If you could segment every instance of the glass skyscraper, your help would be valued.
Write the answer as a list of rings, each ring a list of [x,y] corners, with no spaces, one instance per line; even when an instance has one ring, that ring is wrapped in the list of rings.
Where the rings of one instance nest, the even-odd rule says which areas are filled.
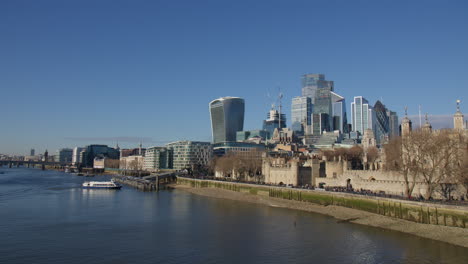
[[[374,112],[372,108],[369,104],[367,100],[361,96],[356,96],[351,104],[352,127],[352,130],[358,132],[362,135],[366,129],[373,129],[373,126],[375,117]]]
[[[245,106],[244,99],[236,97],[223,97],[215,100],[209,103],[211,121],[212,129],[213,143],[216,143],[230,141],[236,142],[236,132],[243,131],[244,117]]]
[[[292,130],[298,132],[304,132],[306,126],[311,126],[311,117],[313,108],[312,104],[312,100],[310,97],[302,96],[300,97],[295,97],[292,99],[291,116],[292,126]]]
[[[302,86],[302,96],[306,96],[312,98],[312,104],[314,104],[315,106],[317,95],[317,90],[321,88],[326,88],[326,90],[333,91],[334,89],[334,85],[333,81],[329,81],[325,80],[325,75],[323,74],[306,74],[301,77]]]
[[[390,111],[388,109],[389,123],[389,137],[391,138],[399,136],[399,125],[398,116],[396,112]]]
[[[379,100],[375,103],[374,107],[375,119],[374,130],[375,137],[378,144],[385,142],[386,138],[387,140],[389,136],[390,126],[390,122],[387,109]]]
[[[319,115],[321,118],[313,118],[310,122],[317,122],[311,125],[315,128],[312,130],[314,135],[319,131],[318,127],[320,127],[320,135],[324,131],[331,131],[333,124],[333,105],[332,93],[334,90],[334,85],[333,81],[327,81],[324,74],[306,74],[302,76],[302,96],[309,97],[311,98],[311,102],[313,106],[313,114]]]
[[[333,106],[332,107],[332,120],[333,120],[332,124],[333,130],[338,130],[342,133],[347,133],[347,120],[346,103],[345,98],[333,92],[331,92]]]

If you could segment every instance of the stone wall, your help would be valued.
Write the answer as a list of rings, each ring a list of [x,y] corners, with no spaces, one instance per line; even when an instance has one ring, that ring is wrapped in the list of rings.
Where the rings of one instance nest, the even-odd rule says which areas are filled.
[[[401,175],[394,172],[382,170],[346,170],[346,164],[341,161],[335,161],[331,162],[326,162],[326,177],[321,178],[317,178],[315,186],[317,186],[321,183],[325,183],[325,186],[330,186],[328,187],[337,186],[346,187],[347,181],[349,180],[355,190],[358,189],[364,189],[376,192],[385,192],[386,194],[399,195],[404,195],[405,189],[405,184]],[[414,197],[424,196],[428,186],[422,182],[416,182],[412,195]],[[458,186],[456,191],[453,194],[454,198],[458,198],[464,193],[464,189],[462,186]],[[443,198],[439,191],[435,190],[432,196],[437,199]]]

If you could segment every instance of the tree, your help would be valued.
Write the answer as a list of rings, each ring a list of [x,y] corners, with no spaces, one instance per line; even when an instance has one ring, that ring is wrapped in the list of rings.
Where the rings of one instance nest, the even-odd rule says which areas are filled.
[[[411,155],[412,151],[412,145],[410,144],[411,140],[407,137],[404,138],[400,137],[395,137],[388,142],[384,147],[385,159],[385,169],[391,171],[395,172],[402,176],[404,182],[405,190],[405,195],[407,198],[411,198],[416,182],[418,174]]]
[[[371,146],[373,147],[369,147],[366,151],[367,162],[372,163],[376,161],[379,155],[379,150],[375,147]]]

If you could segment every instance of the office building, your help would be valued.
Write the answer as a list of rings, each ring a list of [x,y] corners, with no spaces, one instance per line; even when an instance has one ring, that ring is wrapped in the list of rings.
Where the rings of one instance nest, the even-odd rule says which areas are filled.
[[[263,130],[268,131],[268,132],[271,138],[276,127],[277,128],[282,128],[286,127],[286,118],[285,114],[281,113],[281,116],[280,114],[276,109],[272,108],[269,112],[266,120],[263,121]]]
[[[67,163],[72,163],[73,153],[73,149],[67,148],[62,148],[57,151],[56,157],[56,161],[62,163],[62,164]]]
[[[352,126],[353,131],[360,132],[358,133],[363,134],[366,129],[373,129],[375,116],[374,112],[372,108],[367,100],[361,96],[356,96],[351,104],[351,108]]]
[[[179,170],[190,168],[200,165],[204,166],[208,165],[210,160],[212,156],[212,145],[208,142],[186,141],[178,141],[167,144],[166,147],[172,151],[172,160],[174,169]]]
[[[84,151],[81,152],[81,163],[86,167],[93,167],[94,159],[97,157],[110,159],[119,160],[120,155],[119,151],[106,145],[102,145],[92,144],[94,145],[89,145],[85,147]]]
[[[334,85],[333,81],[329,81],[325,80],[325,75],[323,74],[306,74],[301,77],[302,86],[302,96],[308,97],[312,98],[312,104],[314,104],[315,106],[317,95],[317,91],[318,89],[322,89],[324,88],[329,91],[334,91]]]
[[[30,156],[35,156],[35,149],[31,149],[30,152]]]
[[[399,121],[397,113],[392,111],[388,110],[387,114],[389,117],[389,139],[399,136]]]
[[[374,134],[377,144],[380,144],[384,142],[389,139],[390,129],[390,118],[388,115],[388,109],[378,100],[373,107],[375,115],[375,121],[373,129],[374,129]]]
[[[261,155],[265,150],[265,145],[245,142],[223,142],[214,144],[213,145],[213,154],[218,157],[223,156],[229,154],[237,155],[252,156],[261,157]]]
[[[300,97],[295,97],[292,99],[291,114],[291,119],[292,125],[291,127],[293,131],[298,132],[302,134],[305,132],[307,126],[311,126],[311,117],[313,110],[312,100],[310,97],[302,96]]]
[[[313,115],[312,113],[312,120],[311,131],[312,135],[321,135],[323,132],[330,131],[330,122],[329,124],[330,119],[328,115],[329,114],[323,113],[318,114],[314,113]]]
[[[346,102],[344,97],[337,94],[333,92],[331,92],[333,108],[332,106],[332,130],[338,130],[342,133],[348,133],[348,125],[346,107]]]
[[[245,106],[244,99],[236,97],[224,97],[212,101],[209,105],[210,111],[212,130],[213,143],[216,143],[230,141],[236,141],[236,132],[243,131],[244,117]]]
[[[83,147],[75,147],[73,150],[72,159],[72,163],[73,165],[77,165],[77,164],[81,163],[82,159],[81,159],[83,154],[81,153],[85,151],[85,148]]]
[[[264,140],[270,139],[272,135],[267,131],[265,130],[251,130],[249,131],[238,131],[236,134],[236,141],[238,142],[242,142],[253,138],[257,138],[261,140],[261,141]]]
[[[171,149],[164,147],[151,147],[147,149],[146,149],[145,153],[143,169],[150,171],[156,171],[162,169],[169,169],[173,167],[172,160],[173,157]]]

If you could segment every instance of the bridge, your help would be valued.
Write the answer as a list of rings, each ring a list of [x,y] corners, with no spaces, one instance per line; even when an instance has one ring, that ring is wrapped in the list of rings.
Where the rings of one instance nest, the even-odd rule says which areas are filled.
[[[39,161],[31,161],[11,160],[0,160],[0,167],[4,166],[8,166],[10,168],[15,167],[19,167],[21,166],[30,168],[31,167],[35,168],[33,167],[40,166],[44,171],[45,167],[45,166],[64,167],[71,164],[67,163],[59,162]]]

